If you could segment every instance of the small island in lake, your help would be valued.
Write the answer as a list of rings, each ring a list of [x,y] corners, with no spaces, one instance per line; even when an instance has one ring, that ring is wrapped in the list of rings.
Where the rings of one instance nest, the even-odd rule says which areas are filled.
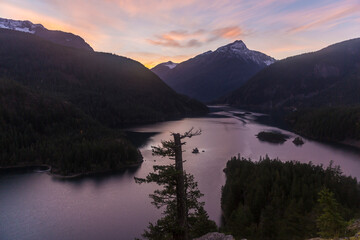
[[[300,137],[296,137],[292,142],[297,146],[302,146],[304,143],[303,139]]]
[[[285,142],[289,137],[289,136],[280,132],[272,131],[261,131],[255,136],[261,141],[265,141],[267,142],[281,144]]]
[[[199,152],[198,148],[194,148],[192,152],[194,154],[198,154]]]

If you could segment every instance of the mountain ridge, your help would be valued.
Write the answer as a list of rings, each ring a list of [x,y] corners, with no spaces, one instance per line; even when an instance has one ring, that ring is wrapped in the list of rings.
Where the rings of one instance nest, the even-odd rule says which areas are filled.
[[[214,51],[208,51],[196,56],[178,64],[173,68],[166,67],[166,63],[160,64],[151,69],[155,73],[166,83],[176,91],[197,99],[203,102],[210,102],[230,92],[234,89],[240,86],[252,76],[263,68],[275,62],[276,60],[260,52],[251,50],[247,48],[244,42],[239,39],[234,42],[218,48]]]
[[[57,30],[49,30],[41,24],[35,24],[27,20],[14,20],[10,19],[0,18],[0,29],[7,29],[33,34],[42,38],[49,41],[65,46],[83,49],[91,51],[94,51],[92,47],[81,37],[72,33],[65,32]]]
[[[333,44],[318,51],[290,57],[279,61],[258,73],[245,84],[219,101],[219,102],[242,107],[254,107],[260,110],[266,110],[286,108],[294,108],[315,107],[358,104],[360,103],[360,98],[357,93],[360,89],[360,38],[356,38]]]

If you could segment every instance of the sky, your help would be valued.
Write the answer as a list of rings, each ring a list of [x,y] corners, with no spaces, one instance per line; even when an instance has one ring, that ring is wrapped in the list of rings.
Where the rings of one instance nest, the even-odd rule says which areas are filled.
[[[35,23],[40,23],[49,29],[70,32],[81,36],[97,51],[114,53],[118,55],[129,57],[138,61],[150,68],[159,63],[166,61],[181,62],[209,50],[215,50],[219,47],[237,40],[243,40],[249,49],[260,51],[277,59],[281,59],[306,52],[315,51],[334,43],[360,37],[360,0],[0,0],[0,17],[18,20],[29,20]]]

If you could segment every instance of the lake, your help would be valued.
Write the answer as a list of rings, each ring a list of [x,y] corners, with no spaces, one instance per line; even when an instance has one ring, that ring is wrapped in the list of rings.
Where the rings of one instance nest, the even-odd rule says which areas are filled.
[[[194,175],[201,191],[204,195],[205,207],[211,219],[220,224],[221,218],[220,200],[221,194],[221,188],[225,182],[225,177],[223,171],[230,157],[240,155],[244,157],[249,157],[255,161],[266,154],[273,158],[277,157],[283,161],[296,160],[306,163],[310,162],[327,166],[332,159],[342,170],[345,174],[360,178],[360,151],[339,145],[316,142],[305,138],[305,144],[301,146],[295,146],[291,141],[298,135],[272,126],[259,123],[255,120],[260,114],[245,112],[238,109],[220,108],[212,108],[212,113],[205,117],[197,118],[188,118],[135,127],[125,130],[143,133],[148,138],[138,142],[145,161],[141,166],[127,169],[115,174],[105,174],[75,179],[57,179],[42,171],[19,172],[0,174],[0,240],[15,239],[29,240],[54,239],[64,240],[77,239],[132,239],[139,237],[149,222],[155,222],[161,215],[161,211],[152,206],[148,196],[157,186],[153,184],[145,184],[139,185],[134,182],[134,177],[145,177],[152,169],[153,165],[173,163],[165,158],[153,157],[151,153],[151,146],[159,144],[161,140],[169,140],[171,132],[185,132],[192,127],[203,130],[200,136],[187,139],[184,148],[185,170]],[[255,135],[262,130],[277,130],[289,135],[290,139],[283,144],[273,144],[259,141]],[[195,154],[191,153],[196,146],[201,153]]]

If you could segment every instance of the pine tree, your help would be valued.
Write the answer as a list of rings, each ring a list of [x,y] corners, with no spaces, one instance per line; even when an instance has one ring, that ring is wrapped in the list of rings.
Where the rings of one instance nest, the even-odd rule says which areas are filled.
[[[161,239],[165,239],[186,240],[203,235],[208,232],[217,230],[216,224],[207,218],[209,217],[203,207],[204,203],[198,201],[203,195],[199,190],[196,182],[191,174],[187,174],[183,169],[182,151],[182,147],[185,143],[180,141],[185,138],[190,138],[201,134],[201,130],[193,132],[193,128],[183,134],[176,133],[172,133],[174,140],[162,141],[161,146],[153,147],[153,155],[165,157],[175,160],[175,163],[167,166],[154,166],[154,172],[150,173],[145,179],[135,178],[136,182],[141,183],[149,183],[154,182],[163,187],[161,190],[156,190],[149,196],[153,199],[152,204],[159,208],[166,207],[163,213],[164,217],[158,220],[155,225],[151,223],[143,235],[145,238],[154,240]]]
[[[322,237],[326,238],[339,237],[341,233],[344,233],[346,224],[343,218],[340,213],[339,205],[334,197],[334,194],[325,188],[319,192],[319,197],[318,202],[320,207],[321,215],[317,219],[317,226],[319,230],[318,234]]]

